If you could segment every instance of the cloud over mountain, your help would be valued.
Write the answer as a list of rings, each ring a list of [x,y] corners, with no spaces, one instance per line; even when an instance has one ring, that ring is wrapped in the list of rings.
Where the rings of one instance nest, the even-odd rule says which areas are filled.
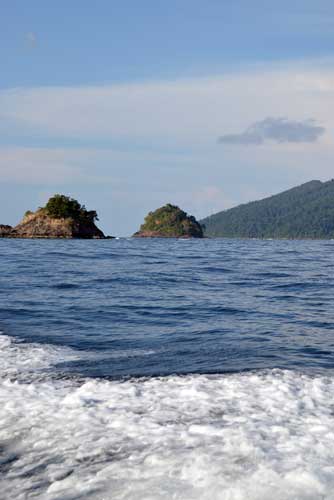
[[[295,121],[280,117],[268,117],[263,120],[256,122],[248,127],[246,130],[238,134],[229,134],[219,137],[218,142],[223,144],[244,145],[260,145],[268,141],[273,141],[277,143],[315,143],[321,135],[325,132],[325,128],[316,124],[314,120]]]

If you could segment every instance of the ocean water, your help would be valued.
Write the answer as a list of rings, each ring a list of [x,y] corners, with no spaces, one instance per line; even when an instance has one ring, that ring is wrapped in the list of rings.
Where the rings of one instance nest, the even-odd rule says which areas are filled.
[[[62,500],[86,499],[153,500],[334,499],[334,241],[182,240],[148,240],[126,239],[98,241],[10,240],[0,241],[0,499],[29,499]]]

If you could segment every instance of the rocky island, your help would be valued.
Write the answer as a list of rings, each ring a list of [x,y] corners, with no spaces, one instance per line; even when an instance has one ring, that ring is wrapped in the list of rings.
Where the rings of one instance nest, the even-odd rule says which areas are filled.
[[[98,219],[96,211],[89,211],[75,199],[59,194],[57,194],[50,198],[46,205],[33,212],[27,211],[22,220],[17,226],[13,227],[5,225],[0,225],[0,237],[15,238],[69,238],[102,239],[106,237],[103,233],[94,223]]]
[[[201,225],[196,221],[195,217],[189,215],[178,207],[171,204],[168,204],[148,214],[145,219],[138,232],[133,235],[135,237],[168,238],[203,238],[203,233]]]

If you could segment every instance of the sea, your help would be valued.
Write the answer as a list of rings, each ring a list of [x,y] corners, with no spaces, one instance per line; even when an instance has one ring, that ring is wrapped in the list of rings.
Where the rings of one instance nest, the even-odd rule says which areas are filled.
[[[334,241],[207,239],[119,239],[107,240],[0,240],[0,500],[91,500],[309,500],[334,499]]]

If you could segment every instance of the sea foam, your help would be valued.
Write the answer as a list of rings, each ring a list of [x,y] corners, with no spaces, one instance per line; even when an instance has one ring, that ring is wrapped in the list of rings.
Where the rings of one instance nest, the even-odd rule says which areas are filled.
[[[22,343],[18,340],[14,342],[9,336],[5,335],[0,332],[0,378],[13,377],[21,378],[24,377],[36,377],[44,371],[62,360],[72,361],[80,359],[79,353],[69,348],[38,344]]]
[[[103,500],[158,500],[163,499],[200,500],[334,499],[334,428],[333,411],[334,378],[330,376],[307,376],[296,372],[275,370],[252,373],[208,376],[195,375],[116,381],[89,379],[78,381],[62,380],[48,376],[40,380],[15,378],[14,374],[22,371],[50,369],[60,358],[77,356],[75,351],[52,347],[13,343],[9,338],[2,336],[0,344],[0,353],[2,377],[0,383],[0,498],[21,500],[31,498],[62,500],[85,498]]]

